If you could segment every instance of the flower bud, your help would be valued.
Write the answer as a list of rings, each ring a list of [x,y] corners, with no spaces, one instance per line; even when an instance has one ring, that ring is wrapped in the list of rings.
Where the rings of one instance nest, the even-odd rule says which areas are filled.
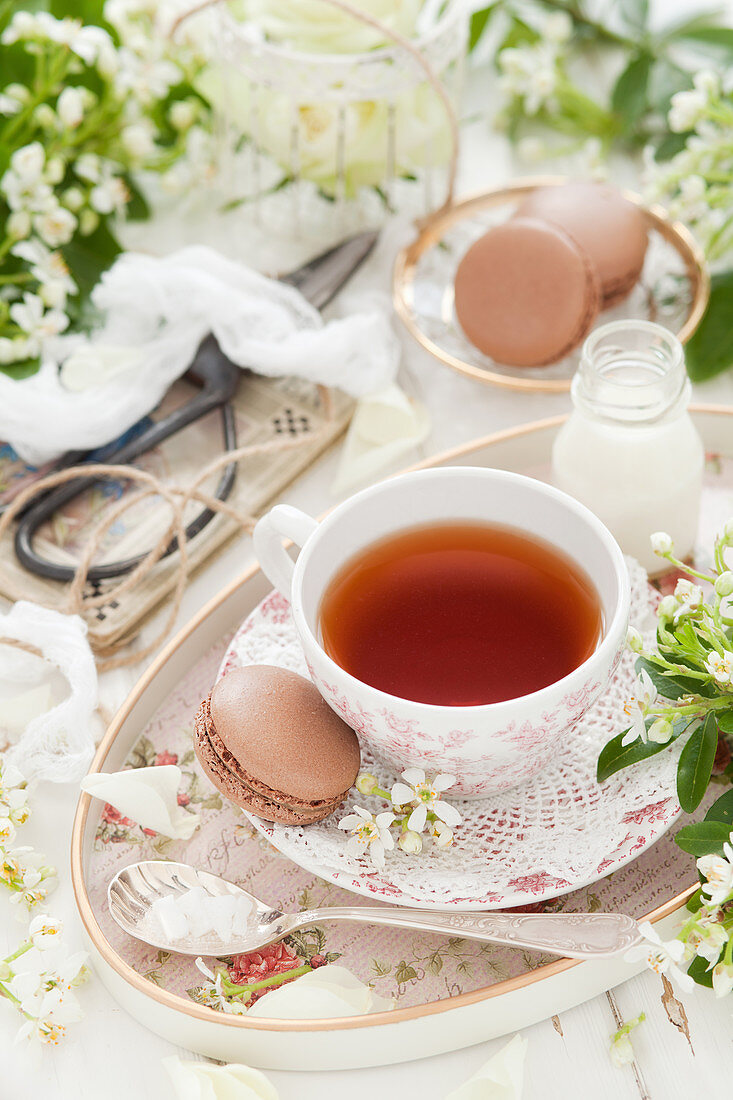
[[[85,209],[80,213],[79,225],[80,231],[82,235],[87,236],[93,233],[99,225],[99,217],[96,212],[90,209]]]
[[[65,174],[65,165],[63,159],[59,157],[52,157],[46,163],[44,174],[47,181],[54,185],[60,183]]]
[[[715,591],[718,596],[722,597],[726,597],[733,594],[733,572],[727,570],[718,576],[715,582]]]
[[[658,618],[668,620],[674,618],[679,606],[677,599],[672,595],[668,595],[661,600],[657,610]]]
[[[647,733],[648,740],[659,744],[665,744],[671,739],[673,732],[673,724],[667,719],[660,717],[653,722]]]
[[[663,556],[672,552],[674,544],[671,536],[664,532],[656,532],[651,535],[650,539],[652,550],[657,554]]]
[[[57,119],[57,115],[48,103],[41,103],[35,109],[33,113],[33,121],[44,130],[50,130],[56,128]]]
[[[726,542],[733,542],[733,517],[726,522],[723,531],[723,537]]]
[[[407,830],[401,834],[398,840],[398,845],[401,850],[412,855],[420,853],[423,846],[422,836],[413,830]]]
[[[10,214],[6,223],[6,230],[11,237],[17,240],[23,239],[29,236],[31,231],[32,225],[31,216],[29,212],[24,210],[17,210]]]
[[[370,795],[377,785],[377,778],[373,775],[369,773],[362,773],[358,778],[355,785],[360,794],[366,796]]]
[[[4,982],[9,980],[13,975],[12,969],[8,963],[4,961],[0,961],[0,981]]]
[[[642,636],[638,630],[631,625],[627,630],[626,644],[629,649],[635,653],[639,653],[643,652],[644,644]]]
[[[71,186],[64,191],[61,196],[61,200],[66,207],[73,212],[78,212],[84,206],[85,200],[84,194],[80,188],[75,186]]]

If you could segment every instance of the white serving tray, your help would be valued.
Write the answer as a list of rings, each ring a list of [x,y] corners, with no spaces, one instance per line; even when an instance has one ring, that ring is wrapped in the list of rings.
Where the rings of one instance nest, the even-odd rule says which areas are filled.
[[[641,968],[618,959],[588,962],[524,958],[511,976],[463,986],[445,981],[442,993],[435,994],[435,983],[406,981],[398,989],[397,1008],[392,1012],[339,1020],[271,1021],[217,1013],[187,996],[172,980],[166,989],[165,964],[153,975],[135,959],[127,941],[116,939],[103,905],[105,860],[145,858],[147,838],[134,838],[135,850],[111,844],[102,852],[100,805],[82,793],[74,822],[71,854],[73,887],[95,968],[114,998],[142,1024],[174,1043],[224,1061],[241,1061],[266,1069],[345,1069],[405,1061],[464,1047],[523,1028],[576,1005],[632,977]],[[224,644],[235,628],[267,594],[269,583],[255,566],[224,588],[166,647],[146,671],[111,724],[95,756],[91,771],[120,769],[144,731],[159,730],[165,726],[165,707],[186,677],[201,667],[202,655]],[[619,898],[613,904],[656,922],[663,937],[671,936],[683,917],[679,911],[695,886],[693,864],[665,838],[642,857],[644,874],[635,874],[632,863],[617,887]],[[484,465],[542,476],[548,464],[552,442],[564,418],[560,417],[505,431],[434,457],[421,465]],[[733,511],[733,409],[698,405],[693,414],[710,456],[701,527],[703,540]],[[185,696],[192,715],[199,700]],[[152,851],[185,859],[181,849],[169,852]],[[281,858],[265,848],[265,858]],[[349,963],[347,948],[342,961]]]

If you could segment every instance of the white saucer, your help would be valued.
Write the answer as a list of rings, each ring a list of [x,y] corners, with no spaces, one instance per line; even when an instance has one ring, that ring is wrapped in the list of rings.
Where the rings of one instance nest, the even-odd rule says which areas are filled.
[[[389,807],[378,799],[365,798],[353,788],[343,808],[322,822],[304,827],[286,827],[246,814],[256,829],[294,862],[334,884],[374,900],[423,908],[473,910],[526,906],[579,889],[620,869],[661,837],[681,812],[674,789],[679,744],[641,764],[616,774],[601,787],[595,782],[597,755],[605,743],[624,728],[622,706],[634,682],[633,655],[626,654],[604,696],[568,735],[560,754],[541,777],[502,794],[480,800],[451,800],[449,790],[444,797],[460,810],[464,821],[454,829],[455,845],[438,850],[426,836],[423,852],[412,857],[397,849],[387,853],[384,870],[379,870],[367,859],[354,859],[346,853],[346,835],[336,824],[358,804],[376,813]],[[286,600],[272,592],[244,622],[231,642],[218,676],[235,666],[267,663],[308,675]],[[630,562],[632,585],[631,621],[641,629],[648,625],[650,603],[654,598],[641,568]],[[382,788],[389,789],[397,776],[364,754],[361,770],[376,773]]]

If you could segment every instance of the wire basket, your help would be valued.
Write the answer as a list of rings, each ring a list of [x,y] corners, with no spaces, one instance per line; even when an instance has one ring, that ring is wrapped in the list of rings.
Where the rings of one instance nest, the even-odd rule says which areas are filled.
[[[224,172],[231,203],[247,204],[256,218],[303,235],[323,235],[324,226],[341,231],[379,222],[386,213],[398,208],[422,215],[446,200],[451,139],[446,109],[415,56],[398,44],[347,54],[305,52],[270,41],[251,23],[238,22],[223,5],[217,8],[222,87],[222,127],[229,156]],[[411,42],[447,92],[455,111],[460,98],[468,27],[465,4],[451,1]]]

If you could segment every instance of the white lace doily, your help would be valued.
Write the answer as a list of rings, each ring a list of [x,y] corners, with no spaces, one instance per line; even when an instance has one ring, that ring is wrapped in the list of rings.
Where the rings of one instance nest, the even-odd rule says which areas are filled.
[[[619,772],[600,787],[595,780],[598,752],[610,738],[625,728],[622,706],[634,682],[634,655],[626,652],[607,691],[576,727],[554,761],[539,778],[486,800],[452,800],[463,816],[451,848],[440,850],[428,842],[420,854],[412,857],[397,849],[387,853],[385,870],[379,871],[367,860],[347,856],[345,833],[337,828],[337,821],[359,804],[377,812],[384,804],[352,790],[342,810],[319,823],[303,827],[285,827],[247,815],[257,829],[294,862],[347,889],[374,899],[426,908],[485,909],[523,905],[578,889],[620,868],[660,837],[680,812],[674,787],[680,743],[637,766]],[[222,663],[220,675],[238,665],[268,663],[309,675],[285,599],[272,592],[241,625]],[[639,564],[627,559],[631,580],[631,623],[650,639],[654,629],[653,607],[657,597]],[[385,790],[397,779],[363,752],[361,770],[374,772]]]

